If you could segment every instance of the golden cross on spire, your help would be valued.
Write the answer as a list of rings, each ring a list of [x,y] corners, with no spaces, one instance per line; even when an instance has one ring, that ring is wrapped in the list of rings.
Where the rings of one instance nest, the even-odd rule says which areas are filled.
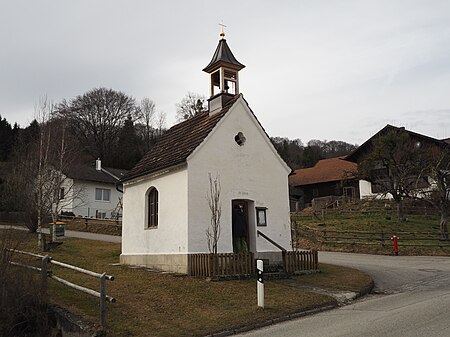
[[[221,31],[220,35],[223,40],[225,38],[224,27],[228,27],[227,26],[223,24],[223,21],[218,25],[221,26]]]

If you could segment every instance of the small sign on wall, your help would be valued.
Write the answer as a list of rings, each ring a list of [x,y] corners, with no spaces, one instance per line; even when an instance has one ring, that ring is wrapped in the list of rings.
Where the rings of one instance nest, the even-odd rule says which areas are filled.
[[[257,220],[257,226],[267,226],[267,222],[266,213],[267,208],[259,207],[256,208]]]

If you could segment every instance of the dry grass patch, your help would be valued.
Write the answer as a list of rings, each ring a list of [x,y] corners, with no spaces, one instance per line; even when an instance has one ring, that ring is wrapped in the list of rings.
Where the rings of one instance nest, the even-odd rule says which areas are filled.
[[[117,303],[107,305],[108,336],[203,336],[211,333],[244,326],[334,302],[330,297],[309,292],[304,289],[291,287],[275,282],[266,282],[266,310],[258,310],[256,303],[256,280],[247,280],[214,282],[201,279],[152,271],[145,268],[136,268],[118,265],[121,244],[66,238],[63,245],[48,254],[55,259],[97,272],[106,272],[117,278],[112,282],[107,282],[107,293],[117,299]],[[99,322],[98,299],[71,289],[50,280],[49,294],[53,302],[61,306],[91,322]],[[322,265],[323,273],[295,277],[302,282],[337,289],[357,287],[364,278],[354,271],[347,268]],[[52,266],[54,274],[74,282],[97,290],[99,283],[97,279]],[[29,234],[28,239],[20,249],[36,251],[36,236]],[[356,277],[357,281],[351,282]]]
[[[369,286],[372,280],[366,273],[351,268],[340,266],[320,263],[319,265],[320,273],[307,275],[295,276],[294,279],[301,284],[328,289],[332,289],[359,292],[364,287]]]

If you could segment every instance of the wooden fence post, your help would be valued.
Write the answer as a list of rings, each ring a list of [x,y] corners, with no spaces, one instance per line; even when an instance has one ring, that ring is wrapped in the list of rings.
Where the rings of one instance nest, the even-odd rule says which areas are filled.
[[[106,287],[105,283],[106,279],[106,273],[103,273],[100,277],[100,317],[101,325],[104,326],[106,325]]]
[[[47,281],[48,273],[48,263],[50,259],[51,258],[47,255],[42,258],[41,267],[41,286],[42,292],[45,296],[47,294],[48,280]]]
[[[318,251],[316,250],[313,251],[314,255],[314,259],[315,259],[314,263],[315,267],[314,266],[315,270],[318,270],[319,268],[319,266]]]
[[[282,253],[283,269],[285,273],[289,273],[288,268],[286,256],[286,251],[283,250]]]

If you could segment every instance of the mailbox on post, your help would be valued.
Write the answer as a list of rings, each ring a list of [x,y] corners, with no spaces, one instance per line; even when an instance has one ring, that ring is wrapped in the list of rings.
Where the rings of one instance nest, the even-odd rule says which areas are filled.
[[[57,221],[58,222],[54,222],[50,223],[50,233],[53,241],[56,241],[56,238],[59,237],[64,237],[65,235],[65,227],[66,223],[65,222]]]

